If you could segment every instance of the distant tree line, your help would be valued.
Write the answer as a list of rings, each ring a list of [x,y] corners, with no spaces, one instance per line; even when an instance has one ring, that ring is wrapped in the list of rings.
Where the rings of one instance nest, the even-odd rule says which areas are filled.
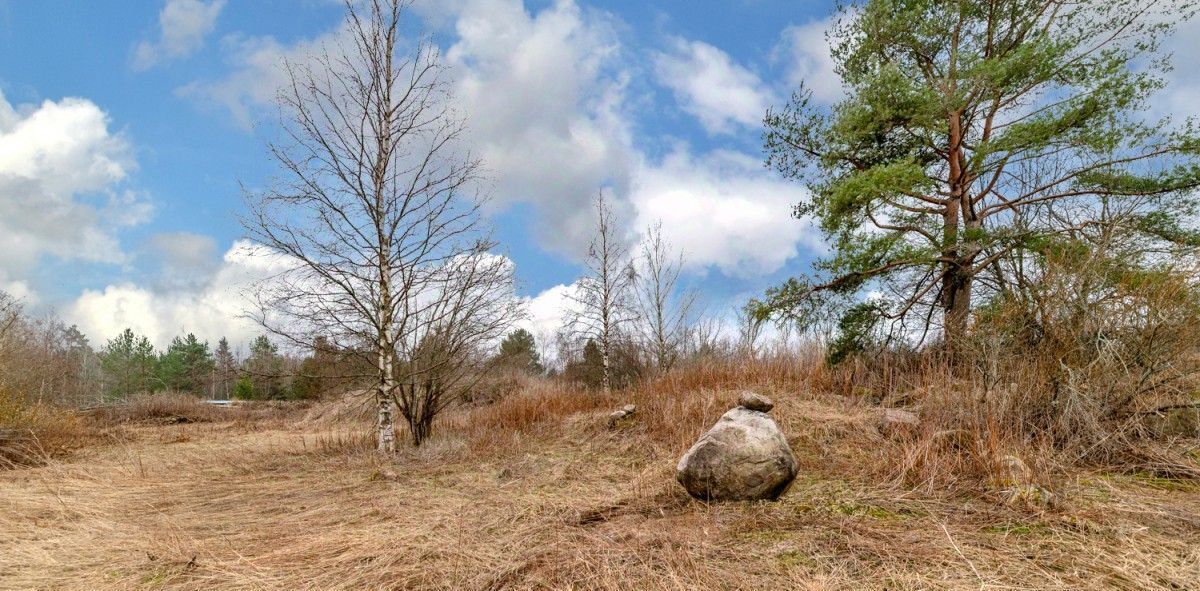
[[[281,354],[278,346],[263,334],[252,340],[245,356],[232,349],[227,339],[222,337],[214,348],[191,333],[175,337],[163,351],[157,351],[147,338],[128,328],[107,343],[97,354],[106,397],[118,399],[137,393],[167,390],[205,396],[215,399],[264,400],[307,399],[314,398],[335,388],[346,387],[354,380],[354,352],[338,351],[324,339],[317,338],[309,352],[302,356]]]
[[[214,346],[191,333],[178,336],[159,351],[146,336],[127,328],[96,349],[76,325],[67,325],[53,315],[38,317],[27,314],[18,300],[0,291],[0,397],[12,397],[28,401],[84,406],[116,402],[134,395],[169,391],[216,399],[269,400],[308,399],[353,388],[364,371],[360,353],[338,349],[322,338],[316,338],[309,349],[300,353],[285,354],[264,334],[253,339],[244,353],[222,336]]]

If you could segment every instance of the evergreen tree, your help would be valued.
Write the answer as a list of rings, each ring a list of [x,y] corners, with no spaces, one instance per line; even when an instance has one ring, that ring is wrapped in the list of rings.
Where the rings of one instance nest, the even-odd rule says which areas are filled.
[[[279,355],[277,346],[270,342],[267,336],[261,334],[251,344],[249,356],[244,364],[244,369],[253,387],[253,396],[262,399],[282,399],[287,397],[287,391],[283,377],[283,358]]]
[[[242,374],[237,380],[232,392],[232,399],[239,400],[252,400],[256,398],[253,382],[251,378],[248,374]]]
[[[589,388],[599,388],[605,385],[605,365],[602,351],[596,340],[589,338],[586,342],[580,357],[567,363],[564,369],[564,375],[567,379],[578,382]]]
[[[785,176],[806,183],[810,195],[795,208],[797,216],[812,216],[830,240],[832,255],[816,264],[815,276],[792,279],[769,293],[754,315],[808,324],[826,318],[830,309],[848,311],[856,317],[848,321],[860,335],[871,332],[866,318],[899,320],[895,328],[939,329],[951,346],[968,329],[972,308],[992,296],[1019,293],[1030,282],[1030,267],[1058,248],[1088,245],[1088,232],[1121,231],[1145,255],[1133,265],[1157,265],[1172,258],[1194,256],[1200,237],[1193,228],[1200,197],[1200,134],[1192,121],[1152,120],[1147,100],[1163,86],[1169,63],[1160,52],[1160,41],[1197,10],[1194,2],[1179,0],[998,1],[868,0],[845,8],[829,40],[846,97],[831,106],[814,103],[812,93],[802,85],[784,109],[766,113],[768,164]],[[868,288],[883,294],[869,307],[857,305]]]
[[[237,361],[232,352],[226,338],[222,337],[219,341],[214,355],[216,387],[216,395],[218,399],[227,400],[231,398],[233,383],[237,380],[238,374]]]
[[[157,359],[153,346],[145,336],[138,336],[130,328],[126,328],[120,335],[108,341],[101,355],[101,368],[109,382],[108,395],[122,397],[136,393],[153,391],[161,388],[161,383],[157,377]]]
[[[312,353],[301,362],[292,389],[292,397],[299,399],[308,399],[318,397],[332,389],[340,382],[339,369],[342,356],[335,346],[326,337],[317,337],[314,341]]]
[[[207,342],[200,342],[194,334],[190,333],[183,337],[175,337],[159,360],[159,377],[165,388],[173,390],[198,394],[203,394],[206,385],[211,381],[215,363]]]
[[[533,335],[524,329],[517,329],[505,337],[500,344],[499,351],[493,362],[500,366],[511,368],[534,375],[540,375],[545,373],[536,345]]]

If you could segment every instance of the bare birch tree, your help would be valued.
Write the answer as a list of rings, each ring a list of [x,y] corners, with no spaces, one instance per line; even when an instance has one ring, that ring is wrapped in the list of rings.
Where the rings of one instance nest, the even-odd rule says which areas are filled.
[[[694,291],[680,291],[679,280],[683,264],[682,254],[674,252],[662,235],[662,228],[660,222],[649,227],[640,245],[640,251],[637,262],[637,280],[634,285],[639,315],[642,340],[657,369],[661,371],[669,370],[676,362],[688,334],[696,296]]]
[[[462,149],[463,122],[451,106],[437,47],[427,39],[407,42],[399,32],[409,3],[405,0],[347,1],[345,35],[305,60],[286,63],[287,83],[279,94],[284,139],[269,148],[283,172],[270,189],[252,197],[246,225],[251,237],[287,269],[258,286],[256,321],[296,346],[307,347],[320,335],[340,347],[361,351],[374,367],[370,376],[377,410],[377,449],[387,452],[395,450],[394,406],[400,383],[414,371],[398,371],[397,362],[414,353],[411,344],[471,318],[477,310],[450,303],[479,276],[461,277],[464,260],[482,260],[492,245],[478,213],[483,200],[476,190],[480,163]]]
[[[594,200],[597,216],[596,233],[591,243],[585,265],[586,275],[579,280],[576,292],[570,296],[578,309],[568,318],[567,328],[575,337],[595,340],[601,350],[602,372],[602,386],[605,391],[611,390],[613,379],[612,359],[618,339],[625,337],[625,327],[636,320],[636,295],[633,290],[636,275],[630,260],[628,247],[618,234],[619,228],[614,224],[613,213],[601,191]]]

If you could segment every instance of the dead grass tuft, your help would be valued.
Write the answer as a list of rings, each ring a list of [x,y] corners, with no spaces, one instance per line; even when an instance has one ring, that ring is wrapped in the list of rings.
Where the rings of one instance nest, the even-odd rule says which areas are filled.
[[[94,442],[97,434],[75,414],[51,405],[25,403],[0,393],[0,470],[26,466],[43,464],[52,458],[63,456],[73,450]]]
[[[221,421],[231,418],[230,409],[208,404],[196,396],[172,392],[155,393],[138,395],[123,401],[94,408],[88,411],[89,415],[98,421],[111,424],[130,423],[155,423],[168,424]]]

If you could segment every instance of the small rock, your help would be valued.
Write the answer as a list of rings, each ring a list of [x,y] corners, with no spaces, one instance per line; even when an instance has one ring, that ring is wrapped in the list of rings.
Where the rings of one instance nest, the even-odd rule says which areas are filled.
[[[888,409],[882,409],[877,423],[877,427],[880,433],[889,437],[911,432],[915,430],[920,424],[919,417],[914,413],[899,409],[886,408]]]
[[[997,477],[997,484],[1001,487],[1005,487],[1021,485],[1025,485],[1032,482],[1032,474],[1025,462],[1018,457],[1013,455],[1007,455],[1002,457],[999,463]]]
[[[607,424],[610,429],[615,427],[624,419],[635,413],[636,406],[632,404],[627,404],[622,408],[611,413],[608,417]]]
[[[1054,494],[1042,486],[1034,484],[1024,484],[1005,489],[1006,503],[1011,506],[1034,510],[1052,509],[1058,507],[1058,499]]]
[[[750,391],[743,391],[739,397],[738,402],[740,406],[749,410],[767,413],[773,408],[774,404],[769,398]]]

